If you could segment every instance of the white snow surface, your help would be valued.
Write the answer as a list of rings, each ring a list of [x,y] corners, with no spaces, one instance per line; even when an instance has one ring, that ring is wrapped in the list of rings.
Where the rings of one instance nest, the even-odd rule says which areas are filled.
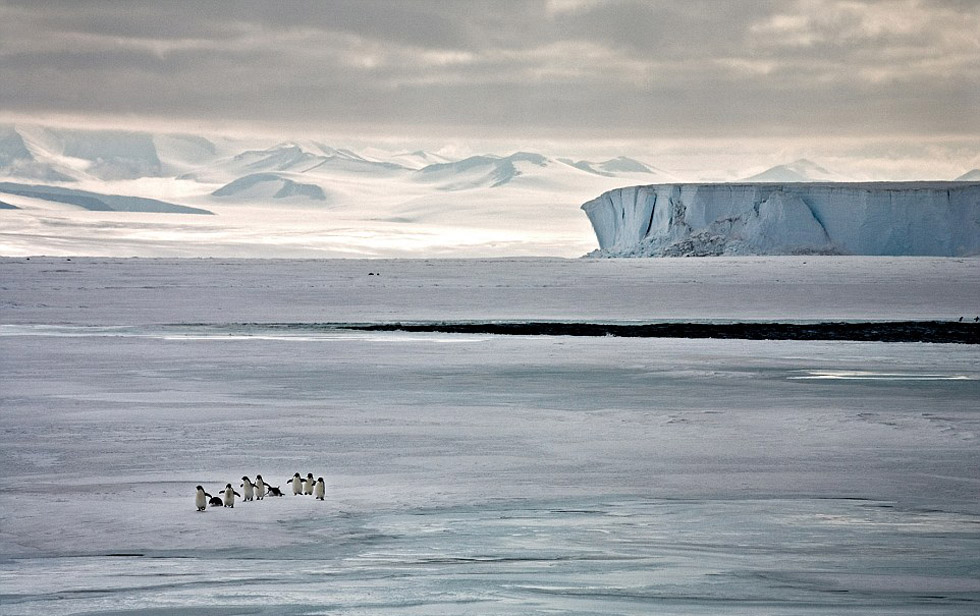
[[[0,449],[0,610],[6,616],[42,614],[600,614],[973,615],[980,601],[980,410],[980,351],[969,345],[367,333],[318,328],[315,323],[450,319],[641,321],[970,319],[980,304],[978,259],[822,257],[714,259],[596,260],[442,260],[0,259],[0,406],[3,434]],[[290,495],[196,512],[195,485],[212,492],[256,474],[283,488],[294,471],[326,478],[327,500]]]
[[[662,184],[615,189],[581,205],[591,221],[600,246],[599,256],[681,256],[818,254],[959,256],[980,254],[980,183],[946,182],[880,182],[876,183],[782,183],[706,184]]]

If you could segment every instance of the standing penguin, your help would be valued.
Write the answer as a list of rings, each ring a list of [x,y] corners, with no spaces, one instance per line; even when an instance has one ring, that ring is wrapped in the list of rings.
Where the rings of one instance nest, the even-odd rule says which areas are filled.
[[[316,499],[320,500],[324,500],[325,494],[325,485],[323,477],[319,477],[315,482],[314,491],[314,495]]]
[[[303,481],[303,491],[304,495],[312,495],[315,482],[314,478],[312,473],[308,473],[307,477]]]
[[[302,487],[303,480],[298,472],[294,474],[294,475],[290,481],[292,485],[294,495],[300,495],[302,492],[303,485]]]
[[[232,487],[230,483],[226,485],[224,493],[225,497],[224,502],[225,507],[233,508],[234,506],[235,496],[241,496]]]
[[[205,511],[207,506],[208,502],[209,495],[205,492],[202,486],[198,485],[196,488],[195,503],[198,511]]]
[[[257,500],[263,500],[265,496],[266,490],[266,485],[261,475],[256,475],[255,488],[255,495]]]
[[[255,484],[251,482],[247,476],[242,477],[243,482],[242,485],[244,494],[243,501],[252,501],[254,498],[254,492]]]

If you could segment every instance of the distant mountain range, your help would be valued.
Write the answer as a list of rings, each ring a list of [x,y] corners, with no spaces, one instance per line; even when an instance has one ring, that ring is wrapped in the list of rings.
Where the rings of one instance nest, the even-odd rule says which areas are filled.
[[[78,182],[114,182],[144,178],[169,178],[211,185],[201,192],[228,202],[238,199],[248,202],[289,199],[328,203],[334,180],[373,182],[388,179],[408,180],[441,191],[460,191],[501,187],[514,183],[552,188],[563,183],[586,185],[592,179],[603,178],[619,182],[596,182],[597,189],[607,189],[615,185],[677,182],[676,177],[647,163],[623,156],[603,161],[552,158],[532,152],[518,152],[508,155],[487,154],[454,160],[427,151],[367,155],[315,141],[289,141],[267,147],[251,148],[232,140],[211,140],[195,135],[166,135],[111,130],[89,131],[10,125],[0,127],[0,176],[15,181],[63,185]],[[740,179],[747,182],[852,181],[849,177],[829,170],[814,162],[802,158]],[[955,179],[968,181],[980,179],[980,170],[975,169]]]
[[[674,181],[672,176],[643,162],[624,157],[598,162],[549,157],[524,151],[504,156],[489,154],[453,160],[424,150],[368,155],[314,141],[292,141],[256,148],[231,140],[213,140],[191,135],[165,135],[120,131],[83,131],[32,126],[1,126],[0,131],[0,177],[10,180],[1,193],[100,211],[181,212],[203,209],[173,204],[148,209],[147,203],[119,200],[122,195],[94,189],[112,183],[112,190],[136,191],[134,198],[160,197],[139,192],[143,188],[134,181],[146,178],[158,178],[200,185],[193,199],[196,205],[283,203],[329,206],[346,196],[354,186],[413,185],[422,191],[454,192],[499,188],[513,184],[523,189],[562,190],[567,187],[583,191],[582,197],[617,185]],[[57,185],[57,190],[41,190],[42,185]]]
[[[340,148],[315,140],[268,141],[112,130],[76,130],[38,126],[0,125],[0,210],[3,216],[0,254],[90,254],[125,256],[210,255],[259,256],[384,256],[520,254],[578,256],[594,247],[577,206],[610,190],[630,186],[680,183],[677,177],[646,162],[623,156],[606,159],[555,157],[531,151],[458,157],[422,150],[387,151],[379,147]],[[745,182],[820,182],[852,180],[803,158],[744,178]],[[976,182],[980,171],[974,170],[957,179]]]

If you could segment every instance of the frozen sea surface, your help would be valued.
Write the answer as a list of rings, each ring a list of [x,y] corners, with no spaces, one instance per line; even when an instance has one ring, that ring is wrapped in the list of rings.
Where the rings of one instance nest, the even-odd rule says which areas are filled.
[[[903,318],[962,312],[977,304],[977,261],[829,259],[807,275],[815,259],[669,261],[661,268],[612,261],[596,276],[591,262],[262,262],[1,260],[0,391],[0,614],[977,614],[980,593],[980,350],[970,345],[899,343],[596,338],[285,330],[262,323],[421,318],[586,318],[627,321],[637,317],[645,294],[654,316],[716,321],[726,300],[740,319],[870,318],[876,290],[895,299],[877,312]],[[195,484],[212,491],[257,473],[281,487],[295,471],[326,477],[327,501],[289,495],[198,513],[192,504]],[[677,291],[679,279],[701,281],[704,301],[654,293],[660,285]],[[812,310],[779,293],[782,283],[802,296],[810,284]],[[776,299],[757,311],[759,289]],[[590,300],[589,280],[604,297]]]

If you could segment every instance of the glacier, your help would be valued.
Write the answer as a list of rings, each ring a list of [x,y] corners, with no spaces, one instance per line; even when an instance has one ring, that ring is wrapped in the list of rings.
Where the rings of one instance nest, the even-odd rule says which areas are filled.
[[[964,256],[980,254],[980,183],[948,182],[893,182],[847,183],[818,182],[810,183],[760,183],[660,184],[619,188],[606,192],[580,206],[591,222],[600,246],[588,256],[624,257],[821,254],[911,256]]]

